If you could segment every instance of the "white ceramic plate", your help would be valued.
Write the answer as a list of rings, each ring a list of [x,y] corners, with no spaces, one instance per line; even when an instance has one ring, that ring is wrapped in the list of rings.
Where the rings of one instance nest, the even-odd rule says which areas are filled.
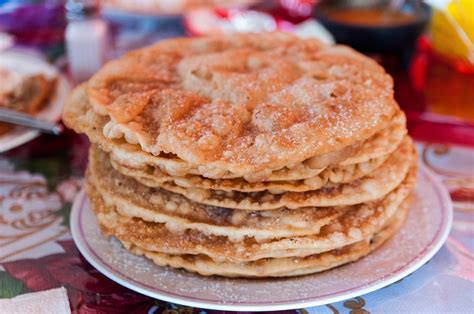
[[[39,119],[51,122],[56,122],[60,120],[63,104],[70,90],[70,86],[68,82],[64,77],[60,75],[54,67],[36,55],[21,51],[12,51],[14,50],[0,53],[0,66],[4,64],[10,67],[13,67],[24,73],[32,74],[37,73],[42,73],[48,77],[57,77],[57,83],[55,93],[51,100],[35,116]],[[0,153],[7,151],[23,144],[35,138],[39,135],[38,131],[27,129],[19,126],[0,136]]]
[[[107,239],[102,236],[90,207],[86,194],[82,191],[75,200],[71,217],[71,229],[74,241],[85,258],[103,274],[120,284],[133,290],[157,299],[190,306],[210,309],[244,311],[264,311],[300,308],[331,303],[365,294],[394,283],[413,272],[429,260],[440,248],[447,238],[452,220],[452,205],[448,194],[436,177],[424,167],[420,166],[416,191],[407,222],[398,233],[380,248],[367,257],[355,262],[323,273],[294,278],[262,280],[232,279],[213,277],[204,277],[179,270],[156,266],[145,258],[131,255],[114,239]]]

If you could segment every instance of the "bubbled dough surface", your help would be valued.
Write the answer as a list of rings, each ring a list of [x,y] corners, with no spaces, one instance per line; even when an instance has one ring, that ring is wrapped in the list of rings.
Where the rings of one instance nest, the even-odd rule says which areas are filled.
[[[189,163],[203,165],[210,170],[229,171],[243,175],[264,169],[277,169],[289,164],[302,161],[309,157],[337,150],[368,138],[386,125],[399,108],[393,98],[393,81],[376,62],[344,46],[326,46],[313,39],[302,40],[287,34],[250,34],[194,39],[178,39],[163,41],[153,46],[133,52],[104,66],[88,83],[88,97],[97,113],[110,116],[111,120],[104,128],[104,134],[110,138],[125,138],[128,142],[139,144],[143,150],[152,154],[172,153]]]
[[[373,215],[374,211],[391,213],[387,204],[395,207],[406,197],[407,183],[404,189],[396,189],[403,192],[394,192],[374,201],[350,206],[319,207],[307,207],[295,209],[282,208],[266,211],[251,211],[210,206],[193,202],[178,194],[172,193],[165,190],[147,187],[134,180],[115,171],[108,163],[105,154],[93,148],[90,154],[90,162],[87,175],[87,183],[100,193],[106,204],[115,208],[121,215],[140,218],[146,221],[163,224],[171,232],[179,233],[188,229],[197,230],[207,235],[215,235],[226,236],[230,241],[235,242],[243,241],[244,237],[252,237],[258,242],[279,238],[319,234],[321,228],[333,223],[342,216],[350,212],[366,218]]]
[[[377,232],[385,226],[400,212],[406,211],[410,200],[408,197],[414,177],[410,176],[405,183],[393,194],[385,200],[379,208],[374,208],[367,213],[356,211],[348,213],[335,223],[327,227],[319,234],[314,236],[287,238],[261,243],[257,243],[248,238],[241,242],[231,242],[224,236],[205,235],[198,231],[190,229],[181,233],[171,232],[162,224],[152,223],[118,214],[112,205],[106,206],[103,200],[92,186],[88,186],[88,193],[99,223],[105,232],[116,237],[121,240],[151,251],[176,255],[186,254],[197,255],[204,255],[219,263],[239,263],[270,258],[303,257],[330,251],[361,241]]]
[[[110,234],[122,240],[133,243],[148,250],[170,254],[190,254],[195,255],[204,254],[218,262],[229,262],[236,263],[267,258],[303,257],[340,248],[346,245],[358,242],[380,230],[389,221],[391,217],[409,203],[408,195],[413,184],[402,184],[399,189],[388,197],[376,207],[356,209],[347,212],[333,223],[323,228],[319,234],[306,236],[283,238],[262,242],[257,242],[252,238],[245,237],[241,242],[229,241],[228,236],[207,235],[195,229],[186,229],[181,232],[171,231],[163,224],[144,221],[140,219],[124,216],[117,212],[113,205],[106,205],[95,189],[91,185],[87,186],[93,209],[101,226],[107,228]],[[411,176],[406,180],[412,181],[413,177]]]
[[[362,241],[334,250],[301,258],[292,257],[272,259],[263,259],[251,262],[234,264],[225,262],[221,263],[217,263],[208,257],[201,255],[170,255],[144,249],[132,244],[122,241],[125,247],[132,253],[139,255],[143,255],[151,260],[156,264],[160,266],[168,266],[176,268],[182,268],[188,271],[198,273],[205,276],[214,275],[229,277],[278,277],[297,276],[320,272],[357,260],[378,248],[398,230],[402,225],[407,215],[408,209],[405,205],[396,215],[392,220],[384,229],[370,237]]]

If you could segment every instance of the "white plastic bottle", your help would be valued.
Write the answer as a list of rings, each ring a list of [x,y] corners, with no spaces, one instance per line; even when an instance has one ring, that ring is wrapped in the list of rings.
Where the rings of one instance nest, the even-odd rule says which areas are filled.
[[[74,81],[78,83],[88,79],[99,69],[106,59],[109,39],[108,24],[99,17],[99,10],[98,1],[90,0],[68,0],[66,4],[68,23],[65,34],[66,48],[70,73]]]

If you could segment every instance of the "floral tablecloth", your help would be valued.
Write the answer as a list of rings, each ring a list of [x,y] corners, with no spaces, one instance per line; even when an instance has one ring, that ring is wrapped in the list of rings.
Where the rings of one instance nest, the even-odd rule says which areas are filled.
[[[20,294],[64,286],[67,290],[71,308],[76,313],[193,313],[218,312],[189,308],[152,299],[129,290],[113,282],[102,275],[83,259],[72,241],[69,229],[69,218],[72,201],[82,184],[82,175],[86,163],[87,139],[69,132],[59,137],[43,136],[28,144],[0,156],[0,298],[10,298]],[[314,313],[463,313],[473,312],[474,305],[474,149],[453,146],[418,143],[420,161],[437,173],[449,190],[455,206],[453,229],[446,243],[434,258],[410,276],[384,289],[339,303],[287,312]]]

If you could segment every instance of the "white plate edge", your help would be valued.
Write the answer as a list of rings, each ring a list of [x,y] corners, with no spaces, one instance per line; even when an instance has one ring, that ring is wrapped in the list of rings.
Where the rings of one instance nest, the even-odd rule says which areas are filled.
[[[446,219],[442,222],[441,233],[438,237],[438,239],[426,253],[409,267],[386,279],[358,290],[315,301],[314,300],[302,301],[294,303],[281,303],[272,305],[250,304],[241,305],[220,303],[206,303],[165,295],[159,294],[159,298],[156,297],[157,293],[150,292],[146,289],[130,284],[107,270],[92,258],[79,235],[78,224],[72,222],[77,220],[79,203],[80,198],[86,197],[84,188],[79,192],[74,201],[71,211],[70,223],[72,236],[75,243],[81,253],[86,260],[102,274],[117,283],[127,288],[152,298],[177,304],[205,309],[231,311],[253,311],[257,312],[266,311],[291,310],[317,306],[327,304],[334,303],[366,294],[388,286],[398,281],[412,273],[418,269],[431,259],[439,250],[445,242],[451,229],[453,217],[453,206],[448,192],[437,175],[420,163],[418,168],[428,176],[435,186],[436,189],[440,191],[443,209],[446,213]],[[445,204],[448,208],[443,208]]]

